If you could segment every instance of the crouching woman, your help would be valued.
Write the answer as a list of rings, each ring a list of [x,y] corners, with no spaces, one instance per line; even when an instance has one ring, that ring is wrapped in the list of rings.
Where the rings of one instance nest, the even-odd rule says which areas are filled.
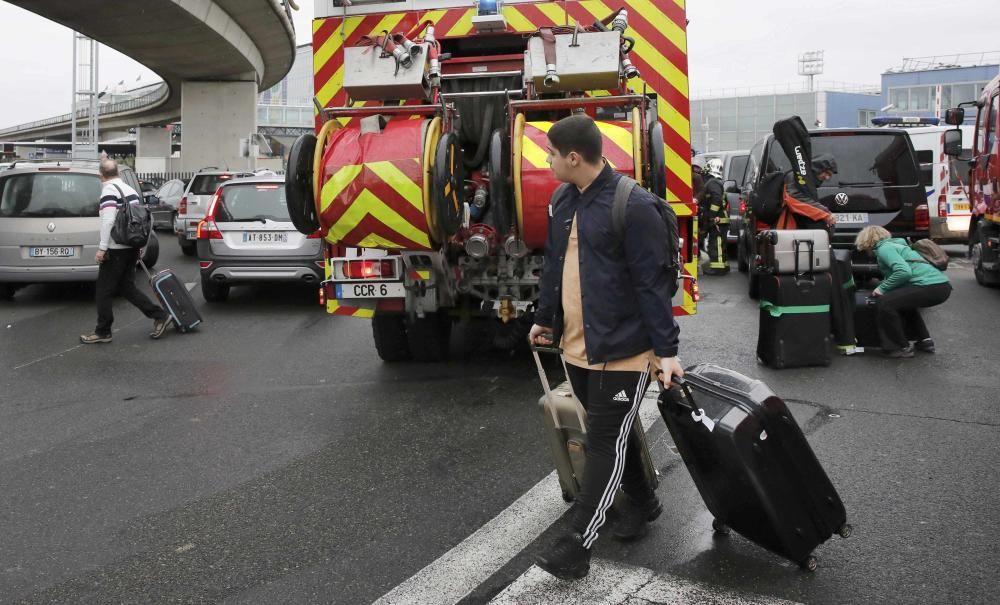
[[[890,232],[879,226],[866,226],[858,235],[854,243],[859,251],[874,253],[884,278],[872,295],[876,301],[878,325],[883,352],[889,357],[900,358],[914,357],[914,348],[923,352],[934,353],[934,344],[918,309],[939,305],[949,298],[952,288],[945,274],[929,263],[903,239],[893,238]]]

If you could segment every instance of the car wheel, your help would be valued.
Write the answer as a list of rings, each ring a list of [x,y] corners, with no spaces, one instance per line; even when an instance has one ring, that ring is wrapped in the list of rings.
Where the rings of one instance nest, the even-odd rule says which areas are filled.
[[[451,318],[442,313],[429,313],[423,318],[416,318],[407,325],[407,338],[410,351],[414,360],[421,362],[439,362],[444,361],[448,358],[451,328]]]
[[[13,299],[16,289],[16,285],[9,283],[0,283],[0,300],[4,300],[8,301]]]
[[[218,283],[206,278],[201,279],[202,292],[206,301],[211,302],[225,302],[230,292],[230,286]]]
[[[401,314],[385,314],[374,316],[372,320],[373,337],[377,353],[384,362],[398,362],[410,359],[410,350],[407,340],[405,316]]]
[[[195,256],[196,252],[196,245],[193,241],[188,240],[183,236],[178,236],[178,242],[180,246],[182,253],[186,256]]]
[[[155,234],[151,232],[150,237],[145,248],[144,248],[142,256],[142,261],[149,270],[154,267],[158,260],[160,248],[158,238]]]

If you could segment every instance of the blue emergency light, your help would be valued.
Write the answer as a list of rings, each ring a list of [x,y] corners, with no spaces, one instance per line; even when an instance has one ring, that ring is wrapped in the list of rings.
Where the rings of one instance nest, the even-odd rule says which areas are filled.
[[[500,0],[480,0],[478,3],[478,15],[481,16],[495,15],[499,13]]]
[[[916,117],[885,116],[872,118],[871,122],[875,126],[936,126],[940,124],[940,118],[924,118]]]

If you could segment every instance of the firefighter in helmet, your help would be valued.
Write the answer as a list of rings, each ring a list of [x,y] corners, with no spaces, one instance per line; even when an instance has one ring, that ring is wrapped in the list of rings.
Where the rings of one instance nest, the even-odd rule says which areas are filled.
[[[706,163],[704,171],[706,177],[702,193],[699,199],[699,221],[702,238],[709,256],[709,265],[706,273],[710,275],[722,275],[729,272],[729,266],[726,254],[726,243],[730,220],[728,203],[724,189],[722,178],[723,172],[723,161],[718,158],[712,158]]]

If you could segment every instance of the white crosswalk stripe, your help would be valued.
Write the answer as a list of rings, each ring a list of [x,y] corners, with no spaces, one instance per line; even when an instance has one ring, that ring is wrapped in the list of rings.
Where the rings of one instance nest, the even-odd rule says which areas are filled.
[[[600,559],[592,559],[590,574],[584,579],[570,582],[559,580],[534,566],[493,599],[490,605],[577,605],[583,603],[590,605],[656,605],[660,604],[681,605],[794,605],[794,602],[771,597],[735,592],[669,575],[657,575],[651,570]]]

